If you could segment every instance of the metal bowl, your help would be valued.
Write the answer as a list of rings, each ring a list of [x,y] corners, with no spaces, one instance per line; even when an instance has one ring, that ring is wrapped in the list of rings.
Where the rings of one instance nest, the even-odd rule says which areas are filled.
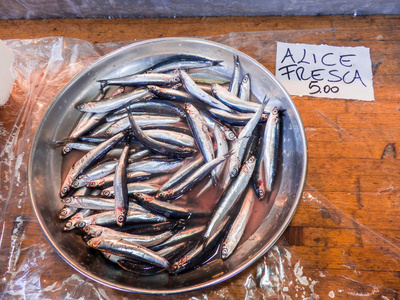
[[[150,294],[167,294],[185,292],[207,287],[224,281],[244,270],[262,256],[277,240],[288,225],[296,210],[301,197],[305,182],[307,165],[307,154],[305,133],[299,113],[289,95],[269,71],[250,57],[232,48],[210,41],[188,38],[165,38],[145,41],[129,45],[105,56],[80,73],[64,87],[48,108],[39,126],[31,149],[28,174],[31,203],[40,226],[48,240],[65,261],[82,274],[102,284],[120,290]],[[270,203],[262,201],[256,203],[258,207],[247,235],[233,254],[225,262],[218,258],[192,271],[175,276],[161,273],[153,276],[136,276],[105,260],[103,256],[86,246],[79,235],[61,231],[64,223],[57,220],[57,215],[62,206],[58,195],[62,177],[61,169],[63,160],[60,149],[54,149],[53,141],[66,138],[81,114],[73,107],[80,101],[92,98],[98,91],[97,79],[123,76],[138,70],[143,70],[169,56],[177,53],[197,55],[224,61],[217,71],[230,77],[233,70],[233,55],[239,56],[243,72],[251,74],[253,99],[263,99],[266,92],[271,98],[269,105],[275,105],[286,110],[283,117],[283,126],[282,149],[277,177]]]

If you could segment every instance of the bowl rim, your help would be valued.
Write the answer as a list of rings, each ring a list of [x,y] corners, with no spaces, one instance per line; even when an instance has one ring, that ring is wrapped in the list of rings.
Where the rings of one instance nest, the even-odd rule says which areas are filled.
[[[282,85],[270,71],[250,56],[232,47],[213,41],[199,38],[185,37],[167,37],[144,40],[132,43],[117,49],[101,57],[78,73],[62,88],[51,102],[43,115],[37,128],[30,148],[27,173],[28,177],[28,186],[31,206],[39,226],[49,243],[54,248],[61,258],[65,261],[74,269],[81,274],[105,286],[122,291],[129,292],[152,295],[163,295],[190,292],[205,288],[210,287],[223,282],[231,278],[249,267],[272,247],[283,233],[292,219],[298,207],[305,187],[308,163],[308,153],[306,136],[304,126],[298,110],[290,95]],[[303,157],[303,166],[295,199],[285,219],[280,228],[268,242],[240,267],[217,278],[206,281],[199,284],[173,289],[157,290],[153,290],[134,287],[130,289],[128,286],[117,284],[112,284],[100,277],[82,269],[78,264],[62,251],[47,229],[47,226],[40,214],[32,187],[33,157],[37,148],[39,134],[42,130],[44,125],[43,121],[57,101],[73,83],[79,80],[81,76],[105,60],[129,49],[147,44],[163,42],[165,41],[188,42],[210,44],[224,49],[234,54],[246,57],[253,63],[270,75],[272,80],[281,88],[285,97],[289,99],[292,104],[292,108],[297,119],[301,139],[304,150]]]

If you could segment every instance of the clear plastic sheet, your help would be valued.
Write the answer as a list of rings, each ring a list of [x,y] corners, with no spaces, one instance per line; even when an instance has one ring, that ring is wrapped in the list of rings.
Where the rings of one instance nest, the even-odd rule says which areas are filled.
[[[54,37],[32,40],[9,40],[4,42],[15,52],[14,72],[16,80],[10,99],[0,110],[0,141],[5,147],[0,150],[0,257],[0,298],[7,299],[113,299],[134,298],[147,299],[147,296],[135,295],[115,290],[88,279],[67,265],[49,244],[40,230],[30,206],[27,182],[27,165],[30,147],[36,129],[48,105],[66,83],[80,71],[105,54],[128,43],[94,44],[71,38]],[[391,232],[395,224],[376,229],[371,222],[355,212],[353,196],[345,193],[339,195],[319,191],[315,183],[319,180],[330,180],[328,175],[322,176],[314,170],[311,159],[306,186],[298,211],[302,210],[302,219],[295,217],[291,225],[274,246],[253,266],[228,281],[213,287],[181,295],[167,296],[166,299],[327,299],[338,297],[356,299],[360,298],[393,299],[399,297],[395,287],[398,279],[400,244],[396,234]],[[236,33],[220,36],[204,37],[238,49],[250,55],[272,71],[274,65],[276,41],[291,42],[306,42],[317,34],[325,44],[334,38],[334,29],[312,30]],[[342,128],[316,106],[304,104],[302,99],[295,98],[301,109],[311,109],[322,118],[325,127],[335,128],[346,136],[346,129]],[[372,193],[393,195],[392,206],[398,205],[396,192],[393,183],[384,182]],[[303,245],[295,231],[302,226],[309,230],[303,230],[301,234],[315,235],[314,245]],[[310,152],[318,142],[313,139],[315,129],[312,122],[305,121]],[[386,265],[380,266],[362,258],[362,251],[374,252]],[[369,279],[369,269],[383,271],[379,281]],[[323,255],[329,255],[337,250],[337,261],[325,262]],[[317,230],[319,225],[324,228],[324,235]],[[390,160],[391,154],[389,150],[386,153]],[[331,227],[333,234],[326,234]]]

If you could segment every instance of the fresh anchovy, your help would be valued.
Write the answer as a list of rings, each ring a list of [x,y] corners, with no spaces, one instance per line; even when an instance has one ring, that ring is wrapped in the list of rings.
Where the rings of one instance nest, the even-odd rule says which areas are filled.
[[[93,114],[89,112],[87,112],[83,114],[78,122],[78,123],[74,128],[72,132],[70,133],[69,138],[75,138],[83,134],[83,133],[87,132],[87,122],[92,118]],[[105,92],[102,88],[100,91],[92,101],[92,102],[96,102],[102,100],[105,96]]]
[[[157,99],[149,99],[149,100],[138,102],[133,103],[127,107],[127,109],[131,111],[131,113],[135,112],[140,113],[148,113],[167,116],[179,116],[184,117],[185,115],[183,111],[183,107],[177,103],[173,103],[172,101]],[[107,122],[112,122],[127,116],[126,108],[124,108],[117,111],[110,115],[106,118]]]
[[[239,89],[238,97],[243,101],[249,101],[250,99],[251,89],[250,76],[249,74],[245,74],[240,84]]]
[[[103,142],[93,149],[88,152],[84,156],[74,163],[72,167],[68,173],[61,188],[60,193],[60,197],[65,197],[71,188],[72,183],[79,175],[82,172],[89,167],[95,162],[100,159],[124,137],[124,133],[121,133],[114,136],[108,140]]]
[[[122,119],[127,117],[129,115],[126,113],[126,109],[125,108],[123,109],[119,109],[123,112],[118,112],[114,111],[113,113],[108,114],[105,118],[105,122],[109,124],[115,123],[116,122]],[[150,112],[145,112],[131,111],[132,115],[137,116],[144,116],[142,115],[150,116],[154,116],[154,114]],[[142,102],[137,102],[140,103]]]
[[[130,114],[128,109],[129,119],[130,123],[132,132],[136,139],[146,147],[157,153],[165,155],[172,157],[182,157],[193,156],[196,152],[196,150],[188,147],[184,147],[173,145],[163,142],[158,141],[150,137],[146,134],[143,131],[139,126],[134,119]]]
[[[198,157],[193,160],[193,161],[182,168],[169,178],[169,180],[162,185],[159,190],[160,192],[165,191],[169,189],[173,186],[179,183],[187,177],[190,173],[194,172],[194,170],[198,169],[203,163],[204,165],[204,160],[202,156],[200,154]]]
[[[81,136],[86,133],[100,123],[108,113],[107,112],[95,114],[90,112],[85,112],[87,113],[84,113],[78,124],[70,135],[69,137],[72,138],[76,138]],[[112,96],[116,96],[124,92],[125,88],[120,86],[117,90],[112,93]],[[107,93],[108,89],[108,87],[106,90],[102,88],[102,92],[104,96],[101,98],[97,98],[91,102],[96,102],[102,100]]]
[[[129,195],[131,195],[134,193],[138,193],[155,194],[159,190],[157,186],[149,184],[139,183],[134,182],[132,183],[128,183],[127,186],[127,190]],[[115,195],[114,191],[114,187],[110,187],[103,190],[102,189],[101,195],[105,197],[114,197]]]
[[[82,141],[86,141],[90,142],[94,141],[93,139],[104,138],[104,137],[106,134],[107,129],[112,125],[116,123],[108,122],[102,123],[104,122],[102,122],[96,126],[85,135],[80,137],[81,142]],[[90,138],[92,138],[88,140],[88,137]]]
[[[229,150],[229,146],[225,136],[222,131],[219,125],[217,123],[214,127],[214,138],[216,143],[217,149],[216,157],[219,157],[223,156],[227,154]],[[222,169],[223,164],[219,165],[215,168],[216,175],[217,174],[219,174],[221,169]]]
[[[180,70],[179,74],[184,87],[187,92],[203,102],[208,105],[214,107],[229,111],[231,110],[231,109],[216,99],[212,96],[201,89],[197,85],[184,70]]]
[[[237,139],[233,144],[232,149],[233,153],[229,161],[229,173],[231,177],[235,177],[238,173],[241,166],[244,154],[248,144],[248,142],[255,128],[256,127],[263,112],[266,102],[264,102],[250,120],[240,133]]]
[[[201,104],[202,102],[192,95],[187,92],[184,91],[171,88],[162,88],[157,86],[153,86],[149,85],[148,87],[149,91],[156,95],[158,97],[162,99],[166,99],[169,100],[182,102],[186,103],[186,102],[198,104]]]
[[[258,103],[248,101],[244,101],[239,98],[235,95],[230,92],[223,87],[217,84],[212,84],[213,94],[216,98],[229,107],[236,111],[247,113],[253,113],[257,111],[261,105],[262,104]],[[265,107],[264,112],[265,113],[269,114],[271,111],[271,107]]]
[[[63,148],[62,150],[62,154],[65,155],[72,151],[74,149],[84,151],[89,151],[96,147],[98,145],[94,143],[80,142],[67,142]]]
[[[155,158],[149,157],[148,159],[137,162],[132,163],[126,168],[130,172],[145,172],[153,174],[154,173],[158,173],[162,174],[174,172],[184,164],[185,160],[176,159],[172,158]]]
[[[193,80],[197,83],[202,83],[207,84],[216,83],[221,84],[221,85],[230,83],[230,80],[226,75],[211,71],[212,70],[206,69],[202,69],[200,70],[192,70],[188,71],[188,73]]]
[[[117,223],[121,228],[125,223],[126,217],[129,206],[128,192],[127,185],[127,170],[129,150],[130,144],[129,146],[129,140],[124,147],[123,151],[116,167],[113,185],[114,189],[115,207],[115,214]]]
[[[237,137],[233,130],[228,127],[221,122],[209,116],[208,113],[203,112],[202,115],[208,126],[210,128],[211,128],[213,131],[216,124],[218,124],[219,125],[227,140],[232,141],[236,139]],[[223,110],[216,109],[215,110],[221,111]],[[211,107],[210,111],[212,109]]]
[[[117,226],[116,217],[114,211],[107,211],[100,213],[91,215],[81,219],[78,224],[78,228],[83,228],[88,225]],[[147,212],[140,211],[134,210],[129,210],[126,217],[126,224],[146,223],[150,223],[165,222],[167,219],[163,216],[157,215]]]
[[[74,196],[67,197],[62,199],[62,202],[70,207],[73,207],[94,210],[114,210],[115,206],[115,199],[104,198],[97,196]],[[148,211],[139,205],[133,202],[129,202],[129,208],[131,209],[143,211]]]
[[[203,68],[214,66],[218,66],[222,61],[218,60],[211,60],[203,57],[190,55],[175,55],[155,65],[150,68],[150,72],[167,72],[179,69],[183,69],[183,70]]]
[[[224,218],[228,215],[231,209],[240,197],[247,185],[252,175],[254,168],[255,162],[255,158],[251,156],[244,164],[238,176],[232,181],[227,189],[218,202],[217,206],[212,215],[207,225],[207,227],[203,235],[203,239],[207,240],[221,223]]]
[[[153,251],[136,243],[130,242],[125,241],[117,238],[107,237],[97,237],[89,240],[87,243],[90,247],[103,251],[111,252],[111,253],[123,256],[128,258],[135,259],[155,265],[163,268],[167,270],[167,271],[171,271],[171,266],[169,262],[164,258]]]
[[[176,229],[180,229],[182,227],[183,223],[180,221],[173,220],[175,221],[170,221],[157,223],[153,223],[149,224],[150,223],[138,224],[127,224],[123,227],[121,228],[119,227],[113,228],[114,230],[139,235],[155,235],[168,231],[172,231]]]
[[[179,121],[179,122],[168,124],[148,124],[141,127],[144,130],[154,130],[152,129],[165,130],[172,131],[182,133],[187,135],[191,135],[191,131],[186,122]]]
[[[151,137],[160,141],[182,147],[192,147],[190,148],[196,147],[195,141],[193,137],[182,133],[176,132],[170,130],[152,129],[146,129],[148,130],[143,130],[145,134],[146,134]]]
[[[151,196],[141,193],[134,193],[133,196],[140,204],[149,210],[162,215],[166,216],[167,218],[182,219],[186,219],[198,217],[204,217],[208,215],[207,213],[197,212],[192,212],[182,207],[172,204],[168,202],[158,200]]]
[[[237,95],[238,95],[239,87],[239,82],[240,64],[239,58],[238,56],[234,56],[234,67],[232,76],[229,88],[229,90],[232,94]]]
[[[164,242],[152,247],[152,250],[157,251],[166,247],[168,247],[184,242],[192,241],[198,239],[204,231],[205,229],[205,225],[202,225],[198,226],[186,228],[182,230],[175,234],[175,235]]]
[[[216,158],[204,164],[186,178],[181,182],[169,189],[168,190],[159,192],[156,196],[157,199],[164,200],[177,198],[185,193],[198,183],[217,166],[227,159],[232,153],[228,153],[224,155]]]
[[[242,237],[248,221],[250,217],[253,205],[253,196],[252,189],[248,189],[246,196],[244,199],[239,212],[235,218],[229,230],[229,231],[222,244],[221,257],[224,260],[228,258],[233,252],[236,248],[241,238]]]
[[[181,273],[189,270],[206,262],[208,258],[212,255],[211,250],[215,248],[216,246],[221,240],[225,234],[230,224],[230,218],[228,217],[222,224],[210,237],[205,243],[201,243],[196,246],[191,250],[183,256],[173,263],[173,274],[177,275]]]
[[[264,138],[265,148],[262,149],[263,153],[264,161],[266,172],[266,192],[271,192],[274,181],[277,168],[278,159],[278,155],[280,128],[280,121],[278,107],[274,107],[271,113],[268,121],[265,128]]]
[[[109,185],[113,185],[115,174],[111,174],[107,176],[100,179],[91,181],[87,185],[87,187],[96,188],[105,188],[111,186]],[[135,172],[131,172],[127,173],[127,181],[128,183],[146,180],[150,178],[153,174],[147,172],[137,171],[139,172],[133,171]]]
[[[128,163],[130,164],[146,157],[150,155],[151,153],[152,152],[148,149],[144,149],[146,148],[142,149],[131,149],[130,154],[128,158]]]
[[[154,95],[146,88],[144,89],[140,89],[134,90],[114,96],[108,98],[104,98],[103,100],[95,102],[88,102],[80,104],[76,106],[77,109],[84,112],[99,113],[104,113],[109,112],[112,110],[117,109],[134,101],[139,101],[146,98],[152,97]]]
[[[187,121],[194,137],[198,148],[201,152],[206,162],[211,161],[214,157],[214,152],[213,145],[210,134],[208,130],[208,127],[203,117],[200,113],[195,106],[189,103],[185,103],[185,110],[187,117]]]
[[[131,86],[154,85],[169,85],[174,84],[180,81],[179,75],[175,74],[151,73],[145,73],[141,74],[130,75],[118,78],[106,79],[99,80],[100,83],[107,85],[116,85]]]
[[[80,175],[73,181],[72,186],[75,188],[83,187],[91,181],[102,178],[115,171],[115,169],[118,163],[118,161],[113,159],[114,160],[108,160],[104,161],[93,167],[84,173]]]
[[[174,231],[167,231],[163,233],[155,235],[139,235],[123,232],[117,231],[106,227],[95,225],[89,225],[83,228],[85,233],[92,237],[100,237],[98,236],[107,237],[113,237],[121,239],[132,242],[134,242],[146,247],[151,247],[159,244],[163,242],[174,235]]]
[[[178,117],[162,116],[143,115],[141,116],[135,116],[134,119],[138,126],[143,127],[151,125],[174,124],[180,122],[182,118]],[[129,128],[131,125],[129,121],[129,116],[109,125],[103,132],[98,132],[97,134],[104,134],[112,135],[116,134]]]
[[[231,125],[238,126],[245,126],[253,116],[255,114],[253,113],[233,113],[213,108],[210,108],[209,111],[214,117],[219,119],[222,121]],[[260,118],[259,122],[266,122],[268,118],[268,114],[262,114],[261,118]]]
[[[66,219],[72,216],[76,213],[77,213],[79,209],[78,207],[74,207],[68,206],[65,205],[60,211],[58,216],[60,220],[61,219]]]
[[[145,276],[154,275],[165,270],[160,267],[153,265],[129,259],[119,256],[112,254],[108,254],[107,258],[112,260],[125,270],[129,271],[141,276]],[[169,247],[164,248],[157,252],[155,252],[168,260],[170,260],[189,247],[190,244],[186,243],[180,243],[180,244]]]
[[[64,226],[63,229],[65,231],[69,231],[75,228],[77,228],[81,220],[88,216],[92,213],[92,210],[88,209],[80,209],[75,215],[70,218]]]
[[[255,157],[257,161],[257,151],[260,144],[260,133],[259,135],[261,125],[259,124],[254,130],[248,142],[248,145],[245,152],[243,156],[243,161],[247,161],[251,156],[255,156]],[[255,171],[254,171],[253,176],[254,178],[254,175]],[[257,167],[257,163],[256,161],[256,165]]]

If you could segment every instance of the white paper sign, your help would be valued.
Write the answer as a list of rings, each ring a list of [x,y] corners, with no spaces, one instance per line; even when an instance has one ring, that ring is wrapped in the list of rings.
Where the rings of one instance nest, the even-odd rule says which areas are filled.
[[[277,46],[276,65],[276,78],[280,81],[290,94],[303,96],[303,95],[327,98],[331,98],[348,99],[370,101],[374,101],[374,96],[372,76],[372,66],[370,56],[369,48],[363,47],[339,47],[324,45],[296,44],[278,42]]]

